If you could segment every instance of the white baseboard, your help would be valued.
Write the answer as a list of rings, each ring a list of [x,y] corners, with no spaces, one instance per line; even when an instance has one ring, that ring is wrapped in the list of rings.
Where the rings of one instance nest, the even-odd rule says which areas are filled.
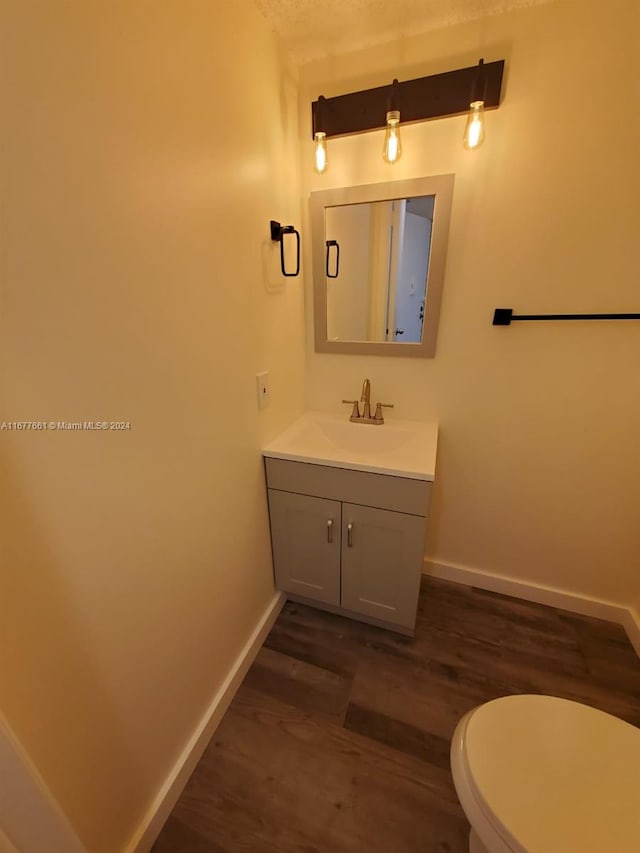
[[[548,605],[576,613],[610,621],[620,624],[625,628],[630,641],[640,657],[640,618],[634,610],[618,603],[568,592],[557,588],[549,587],[481,571],[477,569],[436,562],[425,559],[423,573],[433,577],[460,583],[534,602]]]
[[[622,623],[625,628],[629,639],[640,658],[640,615],[636,609],[628,608],[625,621]]]
[[[148,853],[175,805],[185,785],[196,766],[247,672],[279,614],[285,602],[285,596],[281,593],[276,593],[257,625],[250,638],[238,656],[224,681],[169,774],[153,803],[126,848],[126,853]]]

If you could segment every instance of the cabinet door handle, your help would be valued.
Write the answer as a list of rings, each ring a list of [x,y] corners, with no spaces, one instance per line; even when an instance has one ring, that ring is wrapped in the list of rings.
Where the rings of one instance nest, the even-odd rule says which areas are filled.
[[[353,523],[349,522],[347,526],[347,541],[348,547],[352,547],[353,545]]]
[[[333,519],[329,519],[327,522],[327,540],[329,544],[333,543]]]

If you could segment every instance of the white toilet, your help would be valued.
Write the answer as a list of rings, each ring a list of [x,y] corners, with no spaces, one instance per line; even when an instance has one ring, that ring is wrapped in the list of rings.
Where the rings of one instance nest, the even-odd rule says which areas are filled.
[[[463,716],[456,729],[451,746],[451,765],[456,791],[471,827],[470,853],[636,853],[640,850],[640,729],[598,710],[579,703],[544,695],[511,695],[483,704]]]

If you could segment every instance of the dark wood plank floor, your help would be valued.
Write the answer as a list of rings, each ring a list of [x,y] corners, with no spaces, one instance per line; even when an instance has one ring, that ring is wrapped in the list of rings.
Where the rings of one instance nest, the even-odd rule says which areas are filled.
[[[449,742],[460,716],[478,704],[510,693],[547,693],[588,703],[640,727],[640,663],[621,626],[464,586],[425,578],[422,585],[416,636],[412,639],[290,602],[284,608],[154,846],[155,853],[191,853],[247,851],[258,853],[399,853],[467,853],[468,826],[457,800],[449,770]]]

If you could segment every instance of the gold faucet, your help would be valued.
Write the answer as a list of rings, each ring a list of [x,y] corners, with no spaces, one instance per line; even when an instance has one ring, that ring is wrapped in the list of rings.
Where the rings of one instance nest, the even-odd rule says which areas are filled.
[[[365,378],[362,388],[361,396],[361,400],[364,404],[364,408],[362,416],[361,415],[362,419],[371,419],[370,404],[370,380],[367,378]]]
[[[370,403],[370,380],[365,377],[362,387],[360,402],[364,403],[363,412],[361,416],[358,404],[358,400],[342,400],[343,403],[347,403],[353,406],[349,420],[355,423],[381,425],[384,423],[381,409],[384,407],[393,408],[393,404],[377,403],[375,413],[373,417],[371,416]]]

